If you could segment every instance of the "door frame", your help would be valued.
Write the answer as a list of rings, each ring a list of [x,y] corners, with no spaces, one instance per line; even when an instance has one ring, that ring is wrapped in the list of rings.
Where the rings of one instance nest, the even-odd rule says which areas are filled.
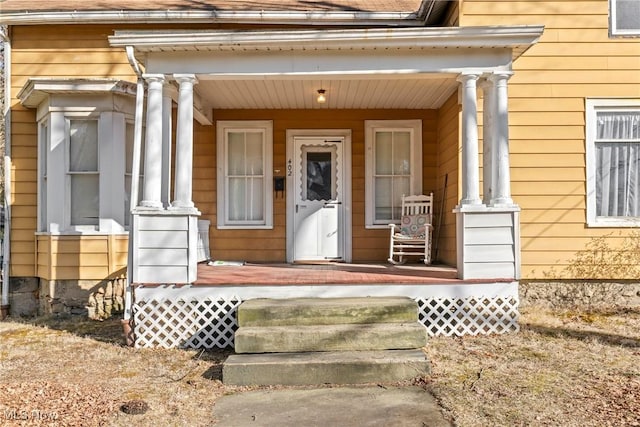
[[[337,137],[343,138],[343,157],[342,161],[343,177],[343,218],[344,232],[342,237],[344,262],[352,262],[352,225],[351,190],[352,186],[351,177],[351,129],[286,129],[286,162],[285,166],[286,188],[286,258],[288,263],[293,263],[294,251],[294,219],[295,199],[293,191],[295,184],[293,180],[293,160],[295,148],[294,141],[296,137],[324,137],[328,138]]]

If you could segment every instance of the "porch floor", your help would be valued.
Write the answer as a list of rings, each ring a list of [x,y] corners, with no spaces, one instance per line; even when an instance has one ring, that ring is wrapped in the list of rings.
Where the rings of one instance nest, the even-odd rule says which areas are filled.
[[[456,279],[457,269],[448,266],[440,265],[408,264],[396,266],[388,264],[355,264],[339,263],[317,264],[263,264],[223,265],[213,266],[202,262],[198,267],[198,280],[192,285],[199,286],[233,285],[259,286],[290,285],[326,285],[337,284],[341,285],[358,284],[419,284],[470,283],[472,282]]]

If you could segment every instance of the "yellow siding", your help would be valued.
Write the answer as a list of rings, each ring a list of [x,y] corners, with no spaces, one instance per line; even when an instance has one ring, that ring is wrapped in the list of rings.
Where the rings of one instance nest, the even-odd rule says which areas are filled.
[[[106,36],[112,33],[111,27],[87,27],[81,30],[78,26],[12,27],[12,74],[11,78],[12,138],[12,191],[11,276],[38,276],[53,279],[98,279],[105,278],[109,272],[108,264],[103,265],[106,253],[96,254],[92,252],[86,260],[84,253],[75,261],[65,254],[60,256],[59,264],[65,268],[57,272],[55,266],[57,261],[54,252],[50,255],[43,253],[42,241],[44,236],[38,237],[38,248],[34,234],[36,226],[37,162],[37,130],[35,122],[35,110],[26,110],[15,97],[29,77],[114,77],[135,80],[123,50],[110,48]],[[88,263],[87,270],[78,266],[67,267],[68,262],[78,264],[80,260]],[[100,264],[99,268],[92,264]]]
[[[514,75],[509,82],[510,132],[512,190],[514,199],[522,208],[522,276],[528,279],[568,278],[581,258],[589,254],[598,238],[605,235],[607,248],[614,250],[627,242],[632,231],[628,229],[612,229],[590,228],[586,227],[585,148],[585,97],[640,97],[640,44],[637,39],[608,39],[608,0],[547,0],[525,1],[495,0],[464,0],[461,8],[460,25],[465,26],[514,24],[545,25],[542,40],[514,63]],[[597,278],[597,270],[583,275]]]
[[[36,268],[37,276],[49,280],[102,280],[108,278],[123,277],[126,269],[127,243],[128,239],[126,235],[63,236],[47,235],[37,235]]]
[[[438,122],[438,137],[437,172],[436,211],[434,239],[438,240],[434,242],[434,249],[437,249],[437,260],[453,266],[457,265],[456,244],[456,219],[452,211],[458,202],[459,140],[459,114],[460,108],[457,101],[457,94],[453,94],[445,103],[439,111]],[[444,208],[441,214],[442,199],[446,190]],[[442,224],[437,223],[442,214]],[[444,191],[445,177],[447,184]]]

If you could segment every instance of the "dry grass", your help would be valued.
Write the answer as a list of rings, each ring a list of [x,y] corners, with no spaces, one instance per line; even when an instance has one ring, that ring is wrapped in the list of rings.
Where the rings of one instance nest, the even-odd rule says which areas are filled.
[[[640,310],[592,313],[574,312],[552,312],[529,309],[523,314],[521,333],[500,336],[432,339],[426,349],[433,363],[433,376],[415,381],[433,391],[447,414],[460,426],[530,425],[597,426],[640,426]],[[40,319],[29,323],[9,321],[0,324],[0,425],[114,425],[198,426],[213,424],[212,409],[217,398],[223,394],[241,392],[248,388],[228,387],[221,383],[221,362],[228,353],[178,350],[136,350],[120,346],[120,326],[118,320],[102,322]],[[125,415],[119,408],[131,400],[144,400],[150,409],[142,415]]]

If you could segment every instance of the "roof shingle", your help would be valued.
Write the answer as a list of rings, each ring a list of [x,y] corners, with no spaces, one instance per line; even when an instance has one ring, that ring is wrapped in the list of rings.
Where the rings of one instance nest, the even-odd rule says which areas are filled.
[[[302,0],[262,0],[258,1],[244,0],[99,0],[95,1],[69,0],[52,0],[44,1],[22,0],[5,0],[0,3],[0,12],[9,13],[29,12],[82,11],[138,11],[179,10],[228,11],[234,10],[249,11],[313,11],[338,12],[342,11],[355,12],[417,12],[421,5],[421,0],[328,0],[324,1]]]

